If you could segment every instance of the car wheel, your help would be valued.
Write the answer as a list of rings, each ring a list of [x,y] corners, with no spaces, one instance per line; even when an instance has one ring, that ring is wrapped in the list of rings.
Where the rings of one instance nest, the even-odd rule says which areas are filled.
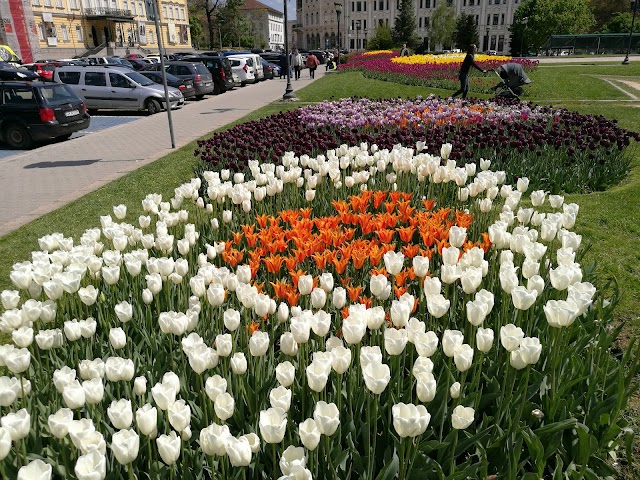
[[[146,108],[149,115],[153,115],[161,111],[161,106],[159,102],[157,100],[153,99],[149,99],[146,104]]]
[[[73,133],[69,133],[64,135],[56,137],[59,140],[63,141],[67,140],[71,137]]]
[[[7,127],[5,134],[5,139],[7,144],[11,147],[15,149],[26,149],[30,148],[33,142],[29,133],[26,128],[18,124],[12,124]]]
[[[213,93],[214,95],[218,95],[224,92],[223,91],[223,90],[219,84],[214,82],[214,88]]]
[[[194,97],[198,100],[202,100],[203,99],[205,95],[197,95]]]

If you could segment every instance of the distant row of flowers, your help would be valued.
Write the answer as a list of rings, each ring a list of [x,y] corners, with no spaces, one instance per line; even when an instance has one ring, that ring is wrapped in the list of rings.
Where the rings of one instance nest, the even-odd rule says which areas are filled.
[[[345,71],[356,70],[362,71],[367,77],[376,78],[412,85],[421,85],[450,90],[456,90],[458,86],[458,72],[465,54],[425,55],[414,55],[406,57],[400,57],[398,52],[384,51],[373,51],[349,57],[347,63],[340,68]],[[538,64],[538,60],[522,59],[516,59],[506,56],[492,56],[477,54],[474,60],[484,69],[490,71],[507,62],[519,63],[527,70],[533,70]],[[491,87],[497,83],[497,77],[492,74],[487,76],[475,75],[470,76],[470,90],[476,92],[489,93]]]
[[[437,153],[442,143],[450,142],[456,146],[451,154],[452,159],[479,162],[480,158],[491,158],[496,167],[506,172],[510,180],[523,176],[532,178],[538,188],[544,188],[556,193],[562,191],[568,192],[601,190],[623,178],[628,169],[628,156],[623,151],[633,138],[640,139],[640,135],[620,128],[613,122],[600,116],[583,115],[565,110],[503,101],[448,101],[431,96],[427,98],[381,100],[347,99],[328,101],[248,122],[200,141],[194,155],[200,157],[206,165],[238,171],[245,171],[250,160],[277,162],[286,151],[292,151],[299,155],[319,153],[346,143],[357,144],[364,142],[386,149],[398,144],[409,146],[420,143],[426,152]]]

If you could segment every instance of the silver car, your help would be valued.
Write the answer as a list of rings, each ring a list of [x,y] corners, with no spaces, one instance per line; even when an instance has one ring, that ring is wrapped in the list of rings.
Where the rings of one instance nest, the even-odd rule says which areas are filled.
[[[56,69],[54,73],[54,80],[66,84],[85,99],[88,109],[94,111],[101,109],[134,110],[145,110],[150,114],[154,114],[166,108],[166,105],[163,86],[136,72],[124,67],[100,66],[63,66]],[[172,109],[184,105],[184,97],[178,89],[169,86],[169,102]]]

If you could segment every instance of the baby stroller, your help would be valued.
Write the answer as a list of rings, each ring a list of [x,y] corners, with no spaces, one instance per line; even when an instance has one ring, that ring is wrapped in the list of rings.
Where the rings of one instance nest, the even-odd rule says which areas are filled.
[[[496,91],[496,97],[511,98],[519,99],[519,96],[524,93],[522,86],[532,83],[531,81],[525,73],[521,65],[516,63],[507,63],[500,66],[494,70],[500,79],[500,83],[491,89]]]

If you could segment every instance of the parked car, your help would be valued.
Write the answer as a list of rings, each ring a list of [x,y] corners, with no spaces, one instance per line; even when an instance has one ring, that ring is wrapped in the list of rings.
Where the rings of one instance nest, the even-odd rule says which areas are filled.
[[[131,60],[133,59],[134,60],[143,58],[143,55],[139,54],[127,54],[125,57],[126,59]]]
[[[240,79],[241,85],[244,86],[248,84],[252,84],[257,82],[254,71],[253,64],[253,59],[245,57],[229,57],[231,64],[233,73],[237,75]]]
[[[29,148],[36,142],[58,138],[63,139],[69,138],[74,132],[88,128],[90,124],[90,118],[87,112],[85,102],[66,85],[50,83],[17,81],[5,81],[0,84],[0,139],[6,143],[12,148],[21,149]]]
[[[105,109],[136,110],[146,110],[150,115],[166,109],[166,104],[163,87],[137,72],[123,66],[89,66],[85,67],[73,66],[63,66],[55,70],[54,77],[55,81],[66,84],[79,95],[84,98],[88,109],[92,110]],[[181,92],[173,87],[169,87],[169,102],[171,108],[176,108],[184,104],[184,98]]]
[[[131,63],[123,58],[112,56],[108,57],[83,57],[82,60],[86,62],[90,65],[124,65],[131,68]]]
[[[151,63],[140,61],[142,60],[136,59],[129,59],[128,61],[130,62],[134,70],[139,71],[149,68],[150,64]]]
[[[213,77],[207,68],[200,61],[170,61],[165,63],[165,67],[167,72],[177,77],[184,79],[188,78],[192,80],[196,91],[195,97],[199,99],[203,98],[205,94],[212,94],[214,90]],[[152,66],[158,70],[161,68],[159,63]]]
[[[242,84],[241,80],[238,74],[234,72],[233,74],[232,72],[233,83],[234,81],[234,87],[241,87],[242,85]]]
[[[247,57],[253,59],[254,74],[257,82],[265,79],[260,59],[260,55],[249,52],[224,52],[224,55],[230,58],[233,57],[237,58],[240,57]]]
[[[37,74],[42,80],[47,81],[52,81],[53,77],[53,73],[55,69],[60,64],[48,63],[33,63],[29,64],[23,64],[23,67]]]
[[[7,62],[0,61],[0,80],[35,80],[40,78],[38,74],[27,69],[22,67],[17,67]]]
[[[276,65],[267,61],[263,58],[261,58],[261,62],[263,69],[265,79],[272,79],[279,75],[279,67]]]
[[[181,91],[185,99],[196,96],[196,92],[192,79],[182,79],[168,73],[166,73],[167,86],[176,88]],[[140,74],[148,78],[154,82],[162,85],[163,84],[161,72],[157,71],[139,71]]]
[[[228,91],[234,87],[232,76],[232,72],[231,63],[228,58],[218,54],[213,55],[192,55],[184,58],[184,61],[197,61],[202,62],[212,75],[214,86],[214,94],[219,94]]]
[[[320,50],[311,50],[310,49],[309,54],[314,54],[317,58],[320,64],[325,64],[326,62],[326,55],[324,51]]]

